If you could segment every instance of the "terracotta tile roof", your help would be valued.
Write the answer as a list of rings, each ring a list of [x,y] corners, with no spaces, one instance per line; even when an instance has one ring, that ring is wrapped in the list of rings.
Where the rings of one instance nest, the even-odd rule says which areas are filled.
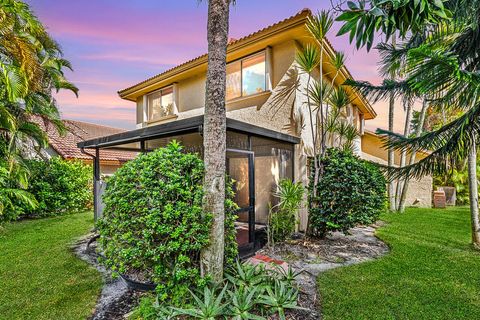
[[[290,17],[275,23],[271,25],[256,31],[246,36],[242,37],[238,39],[230,38],[228,43],[227,50],[228,48],[255,36],[270,29],[277,27],[277,26],[298,18],[302,16],[308,16],[312,14],[311,9],[305,8],[296,14]],[[149,82],[157,79],[171,72],[181,68],[186,65],[188,65],[196,61],[207,57],[207,54],[203,54],[192,59],[175,66],[160,73],[154,76],[149,78],[134,85],[118,91],[118,94],[121,96],[126,92],[138,86]]]
[[[65,136],[61,136],[54,127],[53,125],[44,123],[43,121],[38,121],[39,124],[47,133],[50,146],[64,159],[73,159],[92,160],[92,157],[81,152],[80,148],[77,147],[77,143],[82,141],[123,132],[127,130],[96,124],[71,120],[63,120],[68,131]],[[136,157],[137,153],[135,152],[105,149],[100,150],[100,162],[116,162],[120,163],[131,160]],[[85,151],[91,154],[95,153],[94,149],[85,149]]]

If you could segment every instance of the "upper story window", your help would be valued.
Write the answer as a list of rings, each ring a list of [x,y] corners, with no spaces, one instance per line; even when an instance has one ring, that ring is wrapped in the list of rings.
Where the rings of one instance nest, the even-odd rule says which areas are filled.
[[[173,115],[174,113],[174,101],[173,86],[172,86],[156,91],[148,95],[147,99],[148,121],[152,121],[160,119],[166,116]]]
[[[266,54],[265,51],[230,63],[226,66],[226,99],[227,101],[232,99],[259,93],[266,91]]]

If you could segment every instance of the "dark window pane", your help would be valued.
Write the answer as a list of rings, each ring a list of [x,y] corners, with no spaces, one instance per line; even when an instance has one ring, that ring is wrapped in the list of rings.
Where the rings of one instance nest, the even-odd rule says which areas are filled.
[[[248,150],[249,146],[248,145],[248,136],[244,134],[235,132],[233,131],[227,131],[227,140],[226,144],[227,148],[238,149],[244,150]]]
[[[203,158],[203,140],[202,136],[198,133],[187,133],[189,134],[180,135],[164,138],[159,138],[151,140],[147,140],[145,143],[147,150],[153,150],[159,148],[164,147],[173,140],[175,140],[181,144],[186,152],[193,153],[198,153]]]
[[[256,221],[259,223],[267,223],[269,204],[276,205],[276,200],[272,195],[276,188],[279,180],[286,178],[293,179],[293,145],[263,138],[252,137],[252,149],[255,153],[255,195],[256,207],[255,205]]]

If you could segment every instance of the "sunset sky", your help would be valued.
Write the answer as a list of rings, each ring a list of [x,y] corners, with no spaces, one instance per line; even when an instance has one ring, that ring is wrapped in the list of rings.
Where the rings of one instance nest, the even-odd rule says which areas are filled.
[[[54,0],[28,0],[35,12],[61,46],[67,59],[73,63],[74,72],[68,74],[68,78],[80,88],[80,95],[78,99],[70,92],[60,93],[57,98],[64,119],[74,119],[130,129],[135,128],[135,104],[118,98],[117,91],[206,52],[207,47],[206,32],[207,10],[207,1],[200,3],[196,0],[169,1],[165,0],[88,0],[76,1]],[[238,0],[231,11],[230,28],[230,37],[238,38],[293,15],[305,7],[315,11],[330,7],[330,0]],[[349,45],[347,36],[336,37],[337,24],[329,37],[335,49],[346,52],[347,60],[347,67],[356,79],[367,80],[377,83],[381,80],[377,73],[377,52],[356,51],[353,45]],[[373,129],[386,126],[387,103],[380,103],[374,106],[378,114],[377,119],[368,121],[366,127]],[[402,127],[402,113],[398,104],[396,131]]]

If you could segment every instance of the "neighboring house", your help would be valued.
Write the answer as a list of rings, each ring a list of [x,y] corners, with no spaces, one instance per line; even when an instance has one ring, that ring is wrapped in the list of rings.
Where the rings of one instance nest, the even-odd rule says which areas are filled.
[[[125,132],[127,130],[102,125],[84,122],[80,121],[68,120],[63,121],[67,131],[65,135],[60,135],[54,126],[50,124],[46,124],[39,120],[37,122],[43,129],[47,133],[49,145],[46,149],[40,151],[42,158],[49,158],[55,156],[59,156],[67,160],[72,160],[77,159],[89,164],[93,164],[93,156],[95,156],[95,149],[86,149],[82,151],[77,145],[79,142],[99,137]],[[127,161],[134,159],[138,152],[124,151],[103,149],[99,151],[100,158],[99,162],[101,174],[106,175],[112,174]]]
[[[249,233],[246,241],[240,241],[253,247],[256,231],[265,227],[269,205],[275,201],[271,193],[280,178],[290,178],[307,185],[307,162],[312,146],[308,125],[298,120],[308,116],[305,92],[307,76],[299,71],[295,59],[297,50],[310,42],[305,26],[311,10],[303,10],[296,15],[237,40],[230,41],[227,50],[227,95],[226,99],[227,117],[227,173],[236,180],[236,201],[241,208],[238,229]],[[202,55],[119,92],[120,97],[136,104],[136,130],[81,142],[78,146],[98,149],[113,148],[145,152],[163,146],[173,139],[181,142],[188,150],[203,153],[202,141],[207,55]],[[355,143],[356,153],[361,154],[361,137],[364,133],[364,121],[376,118],[376,113],[364,97],[351,88],[346,87],[352,102],[345,111],[344,120],[355,125],[360,135]],[[327,40],[324,62],[324,78],[331,81],[333,72],[330,60],[335,51]],[[339,86],[352,75],[344,67],[335,79],[335,85]],[[307,211],[304,207],[300,214],[300,229],[305,229]],[[284,96],[285,89],[294,86],[298,86],[291,95]],[[95,213],[101,214],[99,205]],[[96,179],[100,180],[97,172]]]
[[[414,179],[410,181],[409,188],[407,193],[406,202],[406,206],[431,207],[432,202],[433,180],[432,176],[425,176],[420,179]],[[378,163],[383,165],[387,165],[388,154],[387,150],[383,147],[384,142],[382,140],[380,136],[371,131],[365,130],[361,143],[362,154],[361,157],[367,160]],[[428,153],[422,152],[418,152],[416,155],[416,162],[426,157]],[[401,157],[400,152],[395,152],[395,165],[399,166]],[[407,157],[407,161],[409,161],[409,157]]]

